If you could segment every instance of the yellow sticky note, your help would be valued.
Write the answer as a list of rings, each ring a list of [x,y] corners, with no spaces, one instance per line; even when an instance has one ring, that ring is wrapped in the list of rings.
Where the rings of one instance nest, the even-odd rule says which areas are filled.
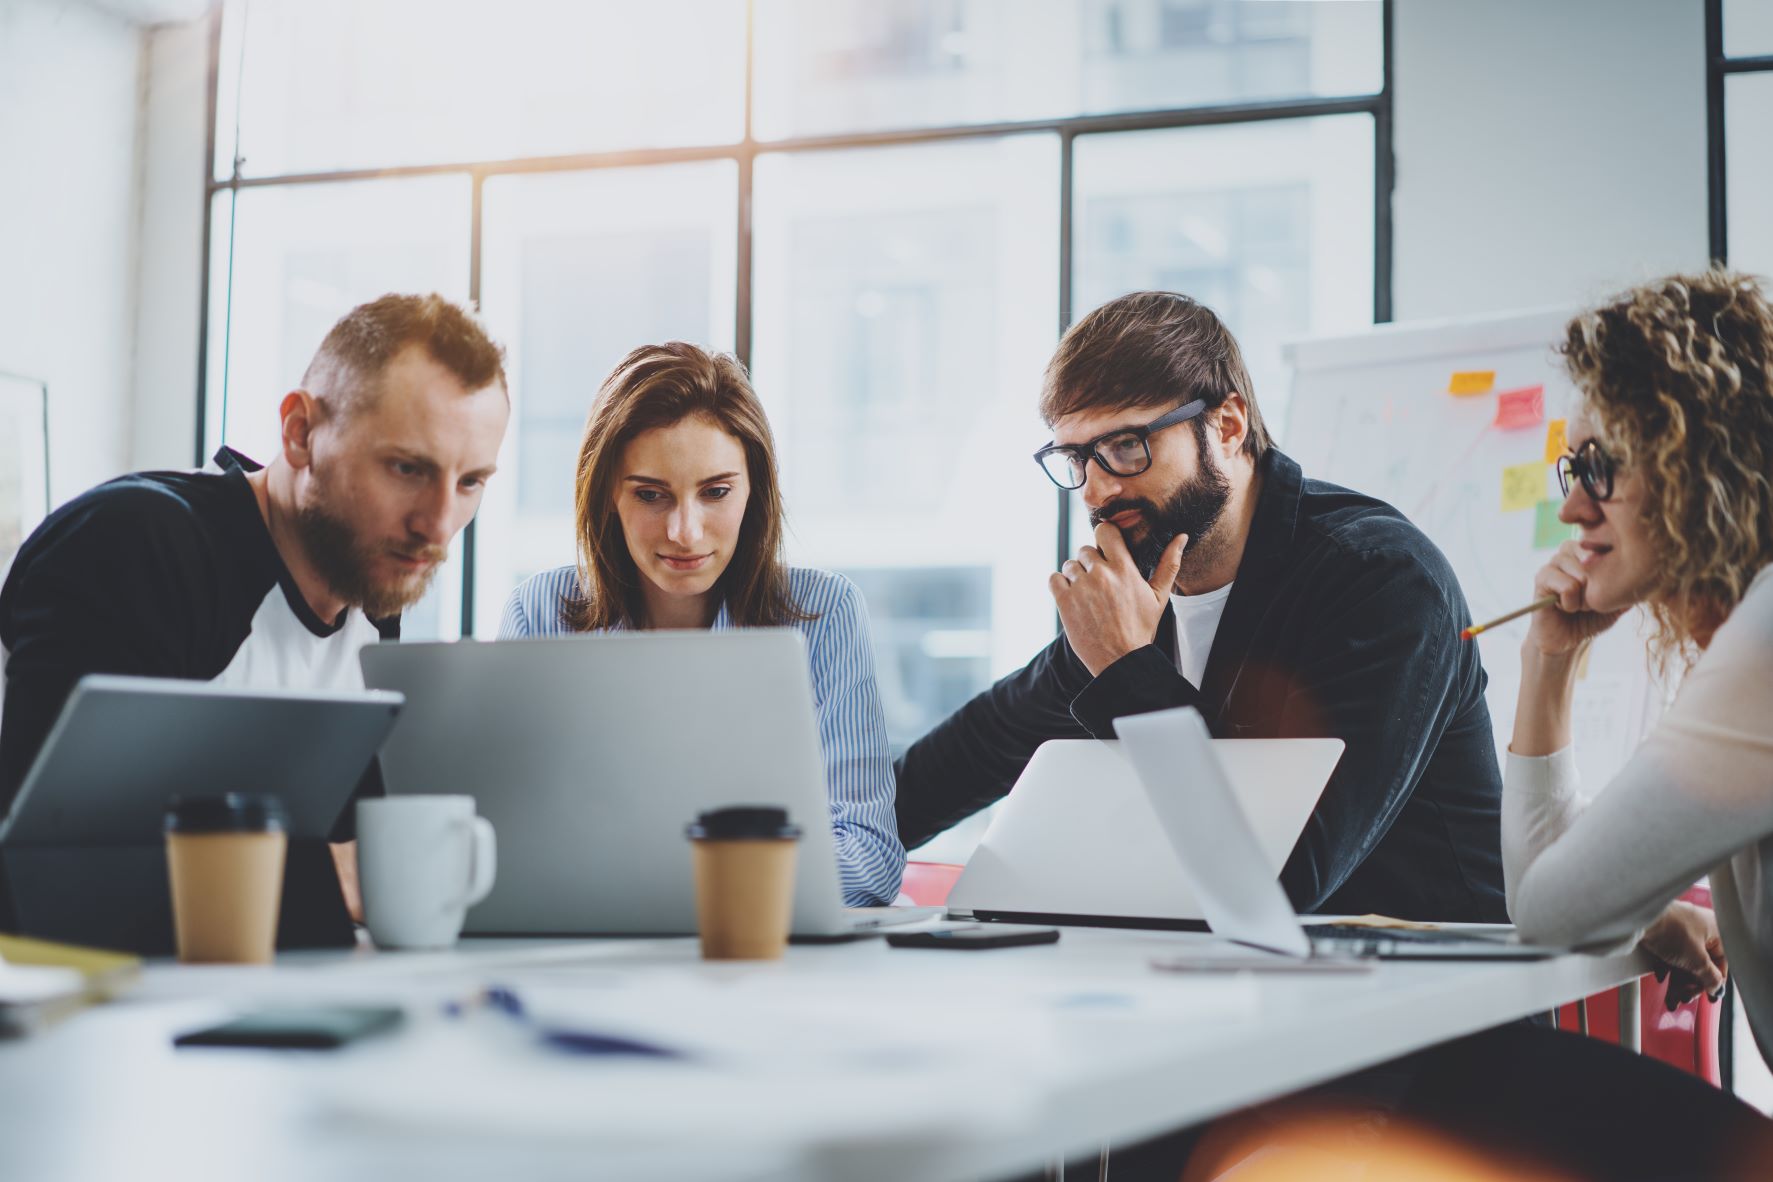
[[[1565,454],[1567,448],[1565,427],[1567,422],[1563,419],[1549,420],[1544,455],[1546,464],[1552,464]]]
[[[1461,371],[1452,373],[1447,393],[1458,396],[1467,396],[1487,394],[1494,388],[1495,378],[1495,371]]]
[[[1531,462],[1507,467],[1502,471],[1502,512],[1510,512],[1534,508],[1541,500],[1545,499],[1547,465],[1540,461]]]

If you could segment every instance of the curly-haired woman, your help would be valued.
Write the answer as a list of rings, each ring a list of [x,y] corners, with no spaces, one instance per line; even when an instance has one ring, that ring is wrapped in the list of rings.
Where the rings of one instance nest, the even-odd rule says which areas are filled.
[[[1566,497],[1559,517],[1579,530],[1535,577],[1535,596],[1556,595],[1555,609],[1537,613],[1523,643],[1520,697],[1504,776],[1503,853],[1510,913],[1525,940],[1578,945],[1617,944],[1648,928],[1652,945],[1688,989],[1721,989],[1728,962],[1763,1056],[1773,1058],[1773,304],[1754,279],[1722,269],[1645,284],[1573,319],[1562,352],[1581,399],[1568,424],[1569,453],[1557,466]],[[1581,656],[1591,641],[1638,604],[1651,616],[1651,651],[1665,670],[1684,674],[1674,703],[1619,774],[1590,799],[1579,788],[1572,750],[1572,708]],[[1649,1062],[1618,1053],[1598,1055],[1591,1069],[1612,1074],[1609,1086],[1693,1104],[1710,1143],[1693,1144],[1691,1126],[1676,1136],[1666,1108],[1647,1114],[1682,1151],[1688,1174],[1711,1176],[1772,1171],[1765,1120],[1720,1092],[1687,1094]],[[1717,922],[1673,899],[1709,873]]]
[[[1773,304],[1753,279],[1721,269],[1637,286],[1570,321],[1561,353],[1579,394],[1558,471],[1566,496],[1559,517],[1579,531],[1535,577],[1536,597],[1556,595],[1555,609],[1536,613],[1523,645],[1519,703],[1503,781],[1502,844],[1509,913],[1527,941],[1587,947],[1625,946],[1638,936],[1672,973],[1671,1000],[1722,988],[1728,963],[1764,1057],[1773,1057]],[[1515,1023],[1403,1060],[1398,1116],[1511,1162],[1506,1174],[1590,1178],[1773,1178],[1773,1122],[1737,1098],[1667,1065],[1573,1033]],[[1581,658],[1590,641],[1639,604],[1653,621],[1652,653],[1665,670],[1685,674],[1673,705],[1619,774],[1590,798],[1577,785],[1571,720]],[[1189,1179],[1210,1178],[1277,1143],[1285,1108],[1217,1131],[1217,1143],[1190,1160]],[[1347,1137],[1330,1156],[1339,1163],[1396,1156],[1401,1138]],[[1709,873],[1717,917],[1675,899]]]

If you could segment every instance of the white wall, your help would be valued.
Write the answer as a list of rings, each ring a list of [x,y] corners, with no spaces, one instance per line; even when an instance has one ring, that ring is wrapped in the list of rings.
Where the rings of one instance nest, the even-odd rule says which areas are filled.
[[[1394,316],[1403,320],[1582,302],[1657,273],[1701,267],[1707,262],[1705,82],[1703,0],[1394,0],[1394,53],[1396,154]]]
[[[52,496],[57,502],[127,468],[129,453],[137,104],[140,34],[134,26],[83,5],[53,0],[0,0],[0,161],[5,161],[5,181],[0,186],[0,368],[23,373],[49,383]]]

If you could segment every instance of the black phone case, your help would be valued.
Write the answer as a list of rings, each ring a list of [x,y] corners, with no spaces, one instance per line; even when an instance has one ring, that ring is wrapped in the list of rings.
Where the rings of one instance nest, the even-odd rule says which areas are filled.
[[[892,947],[958,950],[979,950],[1044,944],[1056,942],[1060,936],[1057,929],[1015,932],[1001,932],[958,930],[890,934],[885,938]]]
[[[392,1007],[318,1007],[314,1008],[278,1008],[249,1013],[217,1026],[184,1034],[174,1039],[174,1046],[214,1046],[286,1049],[332,1049],[394,1026],[403,1019],[403,1011]]]

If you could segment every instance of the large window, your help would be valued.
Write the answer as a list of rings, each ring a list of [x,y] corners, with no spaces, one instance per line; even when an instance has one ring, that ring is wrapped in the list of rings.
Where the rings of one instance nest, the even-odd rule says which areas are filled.
[[[531,574],[575,560],[573,520],[574,474],[585,415],[600,382],[630,349],[642,343],[682,339],[729,351],[733,346],[736,259],[733,226],[738,171],[730,160],[657,166],[493,176],[484,183],[481,303],[492,332],[507,347],[514,412],[497,477],[490,483],[476,528],[474,633],[493,636],[508,592]]]
[[[793,562],[842,570],[861,585],[869,605],[890,733],[899,748],[1053,637],[1054,615],[1044,582],[1078,515],[1028,460],[1047,435],[1034,410],[1042,369],[1065,323],[1109,297],[1150,285],[1186,290],[1218,309],[1244,341],[1267,414],[1285,436],[1280,341],[1383,319],[1388,297],[1389,106],[1381,0],[656,0],[652,3],[412,0],[230,0],[219,17],[202,452],[224,441],[259,457],[275,444],[275,408],[334,318],[383,290],[433,290],[476,303],[510,353],[514,415],[497,476],[449,579],[408,620],[409,635],[491,635],[509,590],[530,573],[573,560],[572,471],[585,415],[600,381],[630,347],[676,337],[734,351],[750,365],[780,441]]]
[[[1755,274],[1773,274],[1773,214],[1765,196],[1773,185],[1773,150],[1766,130],[1773,125],[1773,5],[1761,0],[1708,0],[1707,20],[1711,187],[1711,249],[1714,258]]]

